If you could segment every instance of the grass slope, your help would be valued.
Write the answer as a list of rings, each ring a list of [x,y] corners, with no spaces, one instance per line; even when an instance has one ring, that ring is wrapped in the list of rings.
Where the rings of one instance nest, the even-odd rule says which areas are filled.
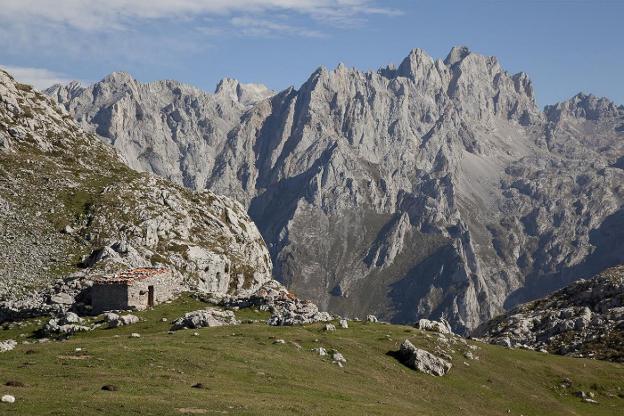
[[[521,415],[621,415],[624,408],[624,366],[620,364],[555,356],[534,352],[515,350],[477,343],[480,361],[464,360],[460,347],[455,348],[453,367],[448,377],[436,378],[418,373],[403,366],[386,353],[395,349],[407,337],[416,345],[432,350],[437,337],[406,326],[350,322],[350,328],[327,334],[319,324],[300,327],[270,327],[262,323],[167,333],[171,321],[185,312],[207,306],[189,298],[140,313],[144,321],[129,327],[99,330],[77,335],[66,341],[40,344],[21,344],[14,350],[0,355],[0,394],[13,394],[17,399],[15,404],[0,403],[0,415],[165,415],[188,414],[285,415],[499,415],[504,414]],[[33,320],[20,328],[0,330],[0,338],[27,339],[41,326]],[[344,369],[309,350],[320,346],[339,350],[349,362]],[[578,390],[595,391],[599,405],[583,403],[573,393]],[[265,319],[266,314],[251,310],[241,310],[236,312],[241,319]],[[561,379],[572,378],[573,387],[561,388]],[[10,380],[25,383],[24,387],[3,386]],[[117,391],[100,390],[105,383],[117,386]],[[286,339],[287,345],[273,344],[275,338]],[[142,338],[129,338],[131,332],[139,332]],[[196,383],[203,383],[204,389],[191,388]]]

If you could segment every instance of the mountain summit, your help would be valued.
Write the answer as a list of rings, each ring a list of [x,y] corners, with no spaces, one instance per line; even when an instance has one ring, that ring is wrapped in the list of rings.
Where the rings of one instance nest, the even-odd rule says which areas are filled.
[[[89,87],[56,86],[46,91],[82,125],[116,147],[132,167],[166,177],[195,190],[210,189],[243,202],[270,248],[275,276],[300,295],[343,315],[373,313],[394,321],[412,321],[422,317],[446,317],[457,331],[466,332],[515,304],[541,296],[576,279],[624,261],[624,169],[624,109],[604,99],[581,95],[541,111],[536,105],[532,83],[525,73],[508,74],[495,59],[457,46],[442,62],[415,48],[397,68],[386,67],[371,73],[339,66],[334,71],[319,67],[299,89],[290,88],[274,94],[224,79],[213,95],[171,80],[146,84],[112,75]]]

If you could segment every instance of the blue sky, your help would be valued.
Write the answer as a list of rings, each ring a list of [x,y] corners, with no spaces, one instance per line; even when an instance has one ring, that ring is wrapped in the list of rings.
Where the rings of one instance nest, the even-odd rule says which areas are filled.
[[[400,62],[412,48],[422,48],[435,58],[444,58],[453,45],[465,45],[477,52],[498,57],[503,67],[511,72],[526,71],[534,83],[539,104],[543,105],[566,99],[580,91],[608,97],[624,105],[624,84],[621,79],[624,63],[624,1],[618,0],[330,0],[62,0],[0,0],[0,66],[7,68],[22,80],[42,87],[57,81],[65,82],[71,78],[91,83],[116,70],[127,71],[140,80],[175,79],[212,91],[219,79],[228,76],[247,82],[263,83],[276,91],[291,85],[299,86],[320,64],[332,68],[340,62],[365,70]]]

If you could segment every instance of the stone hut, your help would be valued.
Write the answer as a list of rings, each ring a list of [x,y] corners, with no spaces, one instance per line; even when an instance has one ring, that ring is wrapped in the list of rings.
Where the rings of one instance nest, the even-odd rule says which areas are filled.
[[[182,289],[179,280],[175,278],[171,270],[166,268],[134,268],[112,275],[95,278],[91,291],[92,311],[96,313],[113,310],[142,310],[171,299],[180,293]]]

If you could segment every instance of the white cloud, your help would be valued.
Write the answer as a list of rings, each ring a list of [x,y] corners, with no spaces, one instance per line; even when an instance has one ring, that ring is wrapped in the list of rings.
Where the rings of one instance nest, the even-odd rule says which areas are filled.
[[[42,68],[25,67],[5,65],[0,64],[0,67],[8,72],[19,82],[31,85],[40,90],[42,90],[55,84],[65,84],[73,80],[72,79],[62,74]]]
[[[361,20],[365,15],[378,14],[394,14],[398,11],[375,6],[375,0],[174,0],[53,0],[3,0],[0,9],[0,21],[20,22],[28,22],[32,24],[36,20],[50,24],[59,24],[87,31],[104,31],[126,29],[136,20],[183,18],[205,15],[230,15],[235,13],[256,14],[271,12],[294,12],[320,20],[339,23]]]

